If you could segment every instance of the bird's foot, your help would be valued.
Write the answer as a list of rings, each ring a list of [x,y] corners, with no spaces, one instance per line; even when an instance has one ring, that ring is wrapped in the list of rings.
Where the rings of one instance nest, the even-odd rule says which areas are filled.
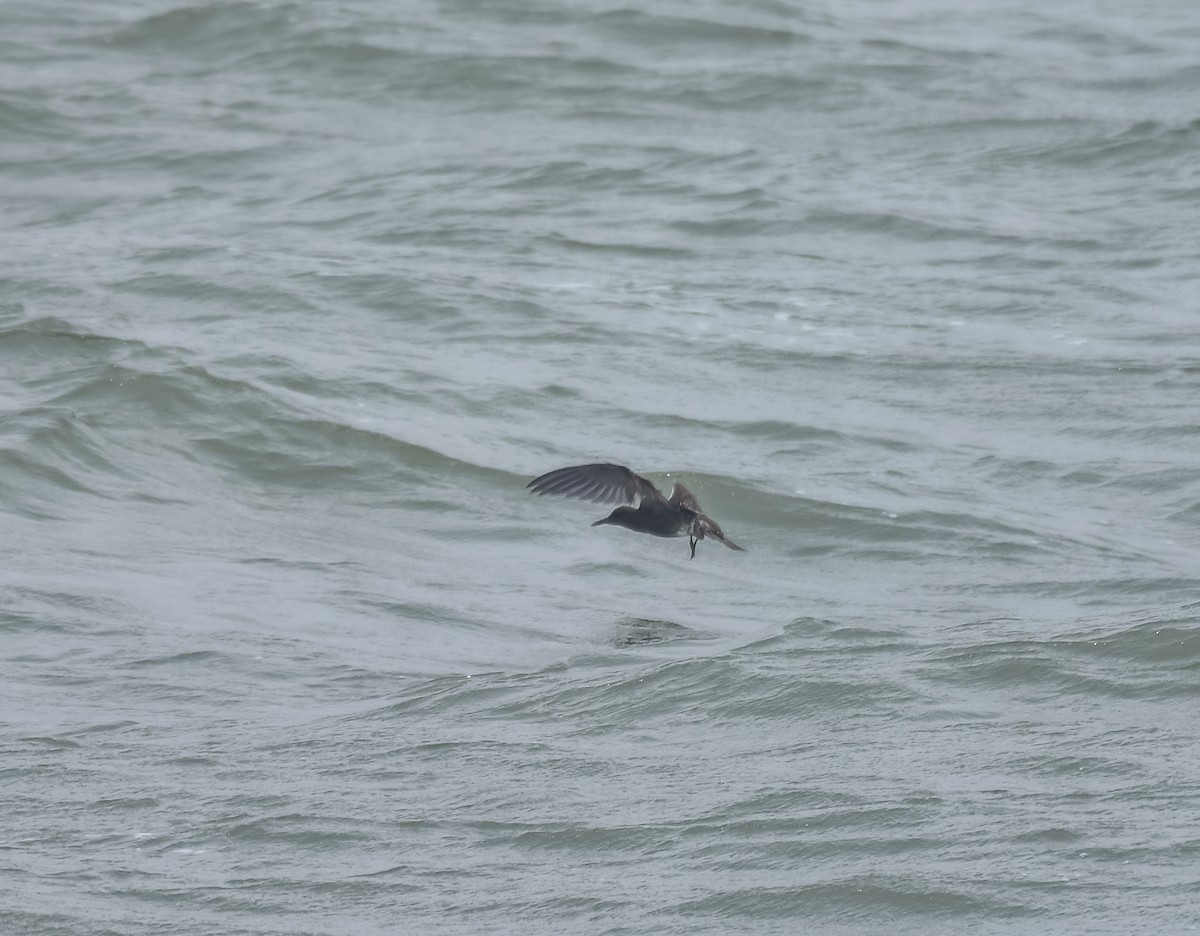
[[[690,558],[694,559],[696,548],[698,541],[695,537],[689,537],[689,541],[691,552]]]

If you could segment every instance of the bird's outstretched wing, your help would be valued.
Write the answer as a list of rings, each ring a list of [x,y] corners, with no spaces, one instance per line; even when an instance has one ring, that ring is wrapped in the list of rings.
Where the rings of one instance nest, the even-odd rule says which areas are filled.
[[[553,494],[584,499],[598,503],[618,503],[631,504],[639,500],[663,499],[661,494],[651,482],[623,466],[612,464],[588,464],[557,469],[542,475],[530,482],[527,487],[540,495]]]
[[[701,509],[694,495],[680,483],[676,482],[673,487],[669,500],[669,503],[674,506],[683,507],[699,513]]]

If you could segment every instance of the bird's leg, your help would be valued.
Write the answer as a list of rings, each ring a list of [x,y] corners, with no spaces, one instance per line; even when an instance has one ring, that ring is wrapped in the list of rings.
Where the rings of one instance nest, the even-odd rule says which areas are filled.
[[[694,559],[698,539],[693,537],[689,537],[689,544],[691,549],[691,553],[690,558]]]

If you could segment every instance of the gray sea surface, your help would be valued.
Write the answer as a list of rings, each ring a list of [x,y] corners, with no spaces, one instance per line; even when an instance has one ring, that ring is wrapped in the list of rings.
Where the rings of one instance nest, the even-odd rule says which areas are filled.
[[[1189,2],[715,2],[268,0],[5,0],[0,18],[0,932],[24,936],[244,934],[1174,934],[1200,931],[1200,9]],[[588,525],[609,507],[526,492],[535,474],[605,460],[687,487],[745,553]]]

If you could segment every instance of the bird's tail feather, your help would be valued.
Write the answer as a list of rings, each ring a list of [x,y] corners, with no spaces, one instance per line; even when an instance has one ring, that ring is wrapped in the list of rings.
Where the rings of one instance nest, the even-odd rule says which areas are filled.
[[[697,539],[702,539],[708,537],[714,538],[731,549],[738,551],[745,551],[742,547],[727,539],[720,527],[710,518],[705,515],[699,514],[693,524],[692,535]]]

